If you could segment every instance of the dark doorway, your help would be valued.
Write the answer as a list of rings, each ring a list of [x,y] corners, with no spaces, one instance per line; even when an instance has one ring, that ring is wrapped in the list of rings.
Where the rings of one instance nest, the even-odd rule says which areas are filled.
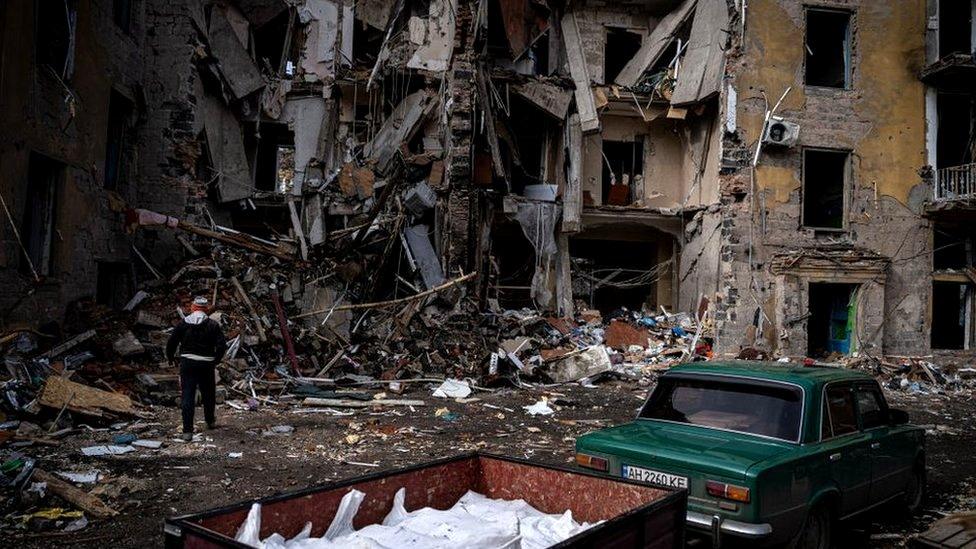
[[[965,348],[967,339],[966,328],[966,321],[970,306],[971,286],[965,283],[933,281],[931,344],[932,349],[960,350]]]
[[[838,283],[810,283],[808,309],[810,316],[808,320],[808,356],[815,358],[823,358],[833,354],[849,355],[852,350],[854,329],[856,318],[856,293],[857,285]]]
[[[35,61],[38,66],[47,66],[59,77],[65,80],[70,78],[73,69],[75,32],[77,13],[75,0],[53,1],[44,1],[38,0],[34,3],[35,15],[35,28],[34,41]]]
[[[255,189],[262,191],[281,193],[291,188],[294,175],[294,133],[284,124],[263,122],[260,127],[260,141],[254,138],[255,127],[253,123],[248,123],[245,129],[245,142],[249,155],[258,155],[254,161],[256,166]]]
[[[968,94],[940,92],[937,97],[937,115],[938,119],[937,136],[936,162],[938,168],[958,166],[972,162],[973,133],[972,116],[972,97]]]
[[[39,275],[48,275],[52,273],[55,225],[56,196],[64,176],[65,165],[38,154],[31,153],[29,164],[26,202],[21,227],[21,235],[30,263],[24,258],[21,263],[21,272],[30,273],[31,263]]]
[[[939,20],[938,24],[939,40],[939,57],[943,57],[957,53],[972,54],[972,48],[971,40],[972,32],[971,20],[972,16],[972,5],[970,0],[939,0]]]
[[[495,224],[492,230],[492,240],[493,244],[491,252],[497,268],[497,278],[494,286],[495,294],[501,306],[506,309],[518,309],[524,307],[535,308],[531,292],[531,285],[535,270],[536,253],[531,243],[525,237],[522,227],[516,222],[507,220]]]
[[[843,88],[850,88],[850,71],[851,51],[850,28],[851,12],[815,9],[808,9],[806,13],[806,43],[805,84],[812,86]]]
[[[615,80],[619,73],[634,56],[640,48],[642,40],[641,35],[622,28],[612,27],[606,27],[606,35],[604,65],[604,83],[609,85]]]
[[[121,309],[131,297],[130,272],[130,264],[121,262],[97,262],[96,302],[114,309]]]
[[[642,174],[644,165],[643,148],[643,140],[639,138],[634,141],[603,141],[603,154],[604,158],[602,174],[602,188],[603,204],[620,205],[629,205],[633,199],[631,189],[636,175]]]
[[[646,308],[653,312],[657,306],[657,279],[647,274],[655,271],[658,255],[658,243],[653,241],[602,240],[575,238],[570,241],[570,252],[573,262],[574,298],[583,300],[606,315],[622,307],[636,312]]]
[[[845,151],[813,150],[805,150],[803,162],[803,226],[824,229],[843,229],[845,218],[845,191],[847,179],[849,152]]]
[[[933,271],[962,269],[974,264],[974,232],[972,227],[966,224],[936,223],[933,228]]]

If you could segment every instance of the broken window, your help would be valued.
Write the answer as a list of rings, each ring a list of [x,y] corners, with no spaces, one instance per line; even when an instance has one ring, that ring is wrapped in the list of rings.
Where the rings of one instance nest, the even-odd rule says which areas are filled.
[[[972,13],[973,9],[972,2],[967,0],[940,0],[938,8],[939,17],[938,28],[939,39],[938,50],[939,58],[958,53],[972,54]]]
[[[962,269],[975,264],[974,259],[974,244],[973,231],[966,226],[942,223],[936,223],[933,228],[933,271]]]
[[[109,108],[107,129],[106,152],[104,171],[104,188],[111,190],[118,190],[121,183],[125,182],[127,174],[125,169],[126,165],[126,133],[134,106],[130,100],[113,89],[109,99]]]
[[[61,163],[32,152],[29,163],[26,202],[21,227],[21,237],[27,253],[21,264],[21,271],[29,274],[31,264],[39,275],[48,275],[52,273],[55,221],[56,195],[62,181],[65,168]]]
[[[96,302],[114,309],[119,309],[123,307],[131,296],[130,281],[130,264],[121,262],[107,262],[99,261],[97,265],[96,294]]]
[[[933,281],[932,296],[931,348],[935,349],[960,350],[968,347],[969,339],[968,335],[971,327],[973,285],[961,282],[941,281]]]
[[[113,21],[119,29],[126,33],[130,33],[132,13],[132,0],[113,0]]]
[[[808,357],[823,358],[834,354],[847,355],[851,354],[856,315],[856,285],[839,283],[809,283],[808,317]]]
[[[574,298],[587,302],[591,308],[598,309],[606,315],[622,307],[635,311],[645,310],[652,311],[658,309],[658,281],[669,276],[668,263],[658,264],[662,247],[665,254],[670,254],[670,238],[656,234],[641,235],[639,229],[630,229],[605,235],[615,239],[593,238],[575,238],[570,241]]]
[[[851,54],[851,38],[850,31],[851,13],[837,10],[809,9],[806,12],[806,61],[805,84],[812,86],[843,88],[850,88]]]
[[[279,14],[261,26],[254,29],[254,48],[255,58],[261,67],[265,67],[277,74],[291,75],[288,71],[289,67],[294,67],[297,56],[292,43],[289,39],[289,26],[292,22],[292,13],[288,10],[284,10]]]
[[[35,28],[34,39],[35,61],[38,66],[49,66],[61,79],[69,79],[73,71],[76,19],[77,13],[75,0],[53,1],[54,2],[38,0],[35,3]]]
[[[944,92],[939,92],[937,96],[937,116],[938,120],[936,150],[936,163],[938,168],[944,168],[964,165],[972,162],[972,153],[974,142],[972,96],[967,94]]]
[[[843,229],[845,225],[846,195],[849,151],[840,151],[805,149],[803,161],[803,216],[802,220],[803,226],[818,229]]]
[[[284,124],[263,122],[260,126],[260,139],[254,139],[255,128],[253,123],[247,123],[245,130],[245,145],[248,151],[249,159],[255,164],[255,188],[260,191],[280,193],[290,190],[294,179],[295,166],[294,161],[294,133]]]
[[[624,28],[614,27],[607,27],[606,32],[604,52],[604,82],[609,84],[613,82],[622,69],[631,60],[641,47],[642,37],[639,33],[633,32]]]
[[[602,188],[603,204],[616,205],[630,205],[633,199],[631,188],[637,175],[642,175],[644,166],[643,139],[639,137],[634,141],[612,141],[604,140],[602,151],[604,159],[602,173]]]

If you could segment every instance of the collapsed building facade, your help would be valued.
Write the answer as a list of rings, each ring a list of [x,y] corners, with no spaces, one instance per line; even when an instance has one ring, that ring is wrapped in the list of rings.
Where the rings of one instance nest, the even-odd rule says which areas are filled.
[[[37,1],[3,6],[0,102],[7,129],[0,143],[3,207],[3,324],[56,320],[77,299],[91,299],[119,308],[140,282],[159,277],[203,235],[240,236],[296,261],[297,270],[322,269],[315,282],[284,281],[286,297],[313,313],[346,302],[398,299],[460,280],[484,311],[528,307],[568,317],[577,308],[685,311],[712,322],[717,354],[733,356],[754,348],[775,356],[910,355],[967,351],[972,339],[973,251],[968,209],[972,196],[972,5],[949,1],[631,0],[621,2],[533,0],[346,0],[132,1],[72,0],[48,14]],[[161,214],[130,236],[123,228],[134,207]],[[330,318],[337,332],[348,333],[350,318]],[[171,229],[179,224],[203,228],[189,235]]]

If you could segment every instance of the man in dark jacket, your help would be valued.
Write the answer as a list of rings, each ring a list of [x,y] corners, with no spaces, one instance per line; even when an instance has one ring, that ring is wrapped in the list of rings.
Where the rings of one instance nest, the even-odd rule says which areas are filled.
[[[182,438],[186,441],[192,441],[196,389],[200,390],[204,411],[205,420],[209,429],[215,428],[215,368],[222,358],[227,348],[226,339],[218,323],[207,316],[208,300],[204,297],[196,297],[193,301],[190,314],[174,329],[167,343],[166,355],[171,364],[175,361],[179,348],[182,416],[183,428]]]

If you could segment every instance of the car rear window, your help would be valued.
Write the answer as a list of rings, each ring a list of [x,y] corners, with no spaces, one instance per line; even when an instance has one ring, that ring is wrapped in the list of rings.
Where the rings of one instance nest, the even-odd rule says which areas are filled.
[[[776,438],[791,441],[799,441],[799,436],[802,406],[802,393],[799,388],[783,385],[745,381],[734,381],[694,378],[665,378],[660,379],[657,387],[638,417],[679,422]]]

